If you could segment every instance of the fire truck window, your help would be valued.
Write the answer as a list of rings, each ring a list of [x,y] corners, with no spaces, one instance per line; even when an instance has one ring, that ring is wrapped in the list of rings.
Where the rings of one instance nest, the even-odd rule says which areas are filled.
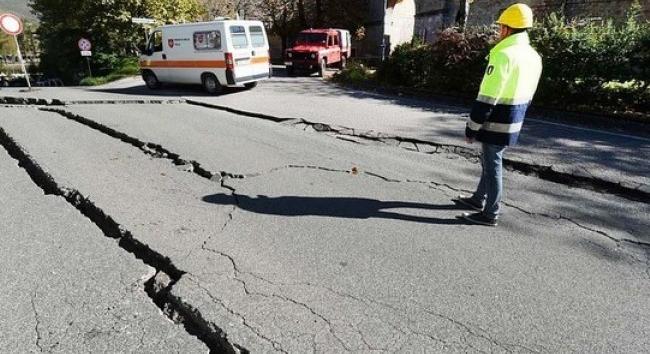
[[[260,48],[258,47],[263,47],[267,44],[266,43],[264,32],[262,27],[260,26],[252,26],[248,28],[250,29],[249,30],[253,47]]]
[[[217,50],[221,49],[221,35],[220,31],[207,31],[203,32],[196,32],[193,37],[194,41],[194,48],[197,50]]]
[[[148,49],[152,50],[154,52],[162,52],[163,50],[163,46],[162,33],[161,31],[157,31],[155,32],[154,32],[150,39]]]
[[[230,29],[232,42],[235,49],[242,49],[248,47],[248,38],[246,34],[245,27],[243,26],[231,26]]]

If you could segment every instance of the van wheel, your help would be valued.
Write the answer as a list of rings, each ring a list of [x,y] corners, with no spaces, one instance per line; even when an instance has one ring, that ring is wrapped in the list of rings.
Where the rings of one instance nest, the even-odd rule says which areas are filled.
[[[347,67],[347,57],[343,56],[342,55],[341,60],[339,66],[339,68],[343,70],[344,69]]]
[[[161,84],[154,73],[149,71],[147,71],[142,74],[143,80],[144,80],[147,87],[152,90],[160,88]]]
[[[257,87],[258,83],[256,82],[250,82],[252,83],[248,83],[244,84],[244,87],[249,90],[251,90]]]
[[[219,94],[223,92],[223,88],[221,84],[219,82],[215,75],[211,74],[207,74],[203,76],[202,81],[203,86],[204,90],[210,94]]]
[[[319,66],[318,72],[318,76],[323,78],[327,69],[327,63],[326,59],[322,59]]]

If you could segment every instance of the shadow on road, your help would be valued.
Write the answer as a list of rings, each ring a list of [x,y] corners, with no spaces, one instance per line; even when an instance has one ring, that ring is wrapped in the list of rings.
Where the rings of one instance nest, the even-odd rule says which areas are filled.
[[[93,89],[92,92],[100,92],[124,95],[143,96],[153,96],[176,97],[180,96],[189,97],[215,97],[220,95],[206,93],[200,85],[164,84],[162,88],[154,90],[148,89],[145,85],[141,85],[129,87],[119,88]],[[227,95],[245,91],[248,91],[244,88],[225,88],[221,95]]]
[[[442,225],[469,225],[466,221],[458,219],[446,219],[411,215],[388,211],[385,209],[410,209],[433,210],[461,210],[457,205],[435,205],[419,203],[392,201],[381,201],[373,199],[340,197],[315,197],[293,196],[274,197],[260,196],[252,197],[244,195],[237,195],[237,206],[241,209],[260,214],[287,216],[318,216],[338,218],[359,219],[379,218]],[[220,194],[205,196],[202,200],[208,203],[223,205],[233,205],[235,201],[231,195]]]

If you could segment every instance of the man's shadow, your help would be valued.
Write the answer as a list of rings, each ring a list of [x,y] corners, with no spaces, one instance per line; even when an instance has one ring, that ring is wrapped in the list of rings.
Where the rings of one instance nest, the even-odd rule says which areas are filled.
[[[420,203],[393,201],[381,201],[373,199],[340,197],[314,197],[294,196],[272,197],[260,196],[252,197],[244,195],[236,195],[236,202],[233,196],[225,194],[215,194],[201,198],[208,203],[223,205],[236,205],[241,209],[260,214],[287,216],[318,216],[339,218],[358,219],[380,218],[443,225],[468,225],[466,221],[457,218],[447,219],[419,216],[399,213],[386,210],[391,209],[453,210],[462,210],[458,205],[436,205]]]

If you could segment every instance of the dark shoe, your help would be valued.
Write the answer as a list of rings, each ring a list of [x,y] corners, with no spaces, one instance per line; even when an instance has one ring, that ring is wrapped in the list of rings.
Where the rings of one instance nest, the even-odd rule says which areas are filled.
[[[471,198],[467,197],[460,196],[452,200],[454,202],[468,209],[478,211],[482,211],[483,207],[482,203],[477,202]]]
[[[461,216],[464,220],[466,220],[475,224],[487,226],[493,226],[493,227],[498,225],[497,220],[496,218],[491,218],[486,216],[482,213],[478,213],[468,214],[466,213]]]

